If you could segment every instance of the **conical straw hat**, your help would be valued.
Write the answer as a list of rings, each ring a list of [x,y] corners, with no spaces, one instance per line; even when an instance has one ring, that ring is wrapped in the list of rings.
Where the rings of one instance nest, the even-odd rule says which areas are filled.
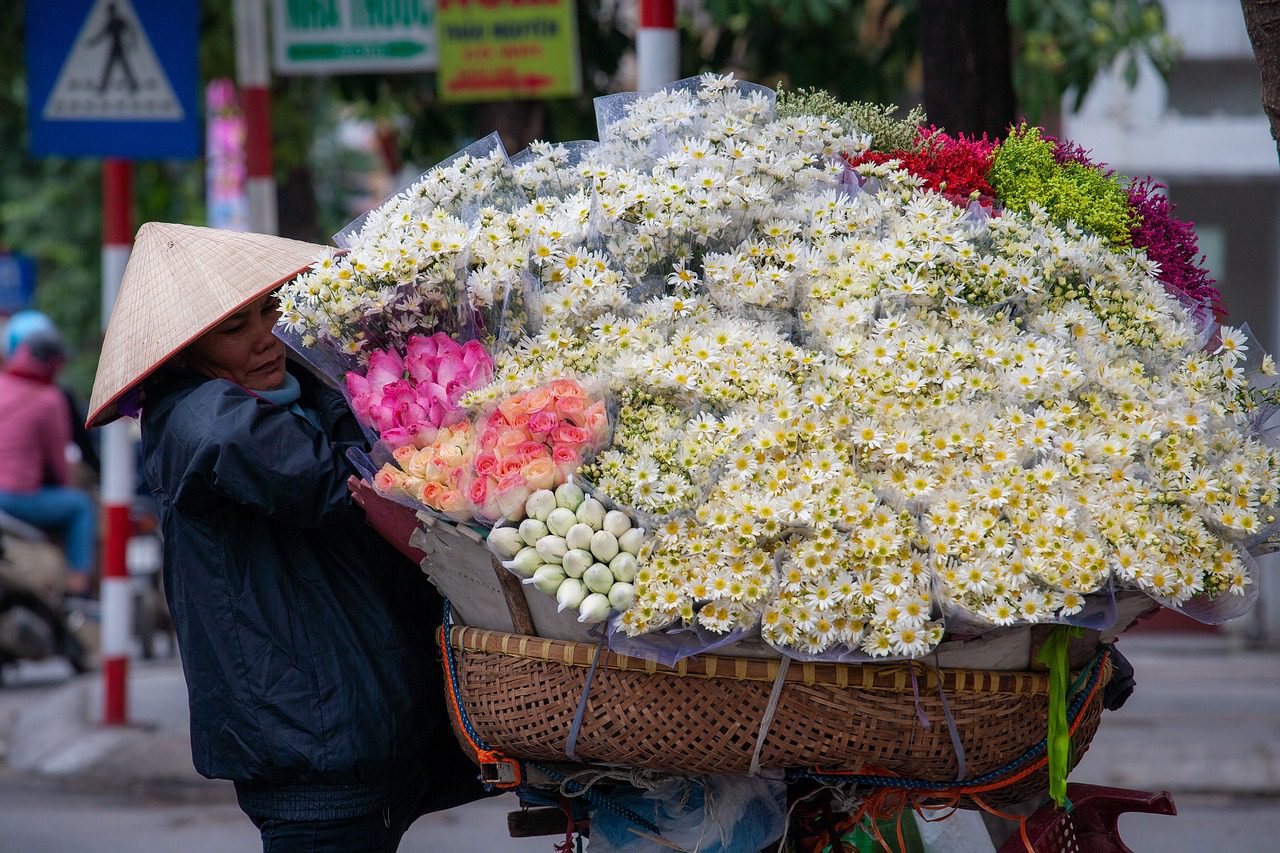
[[[177,224],[152,222],[143,225],[137,234],[106,332],[90,401],[88,426],[100,426],[119,417],[117,404],[121,397],[174,355],[244,305],[295,277],[328,251],[324,246],[268,235]]]

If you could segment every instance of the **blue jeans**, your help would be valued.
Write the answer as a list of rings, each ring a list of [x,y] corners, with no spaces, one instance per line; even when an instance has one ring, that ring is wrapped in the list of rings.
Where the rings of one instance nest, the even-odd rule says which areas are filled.
[[[65,486],[46,486],[33,493],[0,492],[0,510],[22,521],[57,535],[62,539],[68,563],[74,572],[87,573],[93,568],[96,542],[96,514],[94,505],[88,495],[77,489]]]

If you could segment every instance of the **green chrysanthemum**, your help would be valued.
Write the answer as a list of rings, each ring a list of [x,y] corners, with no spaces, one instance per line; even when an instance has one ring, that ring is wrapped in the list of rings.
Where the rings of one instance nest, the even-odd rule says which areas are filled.
[[[1059,164],[1054,157],[1053,145],[1041,137],[1039,128],[1023,125],[1011,134],[998,148],[987,178],[1008,210],[1025,211],[1033,204],[1041,205],[1055,221],[1073,220],[1087,230],[1103,238],[1115,249],[1131,246],[1131,229],[1135,219],[1125,189],[1117,180],[1096,168],[1074,163]]]

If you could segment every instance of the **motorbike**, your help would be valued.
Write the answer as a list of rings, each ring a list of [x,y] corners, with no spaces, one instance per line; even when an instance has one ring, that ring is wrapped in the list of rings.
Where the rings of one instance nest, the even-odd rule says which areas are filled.
[[[0,511],[0,685],[4,680],[4,666],[23,660],[37,661],[57,656],[64,657],[76,673],[85,673],[93,668],[87,621],[79,611],[66,609],[63,600],[63,585],[67,570],[61,550],[38,529]]]
[[[161,632],[167,636],[167,654],[172,656],[176,649],[172,623],[163,590],[162,567],[162,542],[159,529],[158,508],[153,497],[138,495],[132,504],[130,533],[126,546],[126,564],[132,587],[134,602],[133,612],[134,632],[138,639],[143,659],[149,660],[155,657],[155,639]]]

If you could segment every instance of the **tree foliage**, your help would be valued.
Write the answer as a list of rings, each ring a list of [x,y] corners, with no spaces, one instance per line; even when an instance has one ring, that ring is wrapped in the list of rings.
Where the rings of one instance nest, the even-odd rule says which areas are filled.
[[[894,102],[920,90],[920,0],[703,0],[712,25],[698,42],[700,59],[713,68],[736,67],[752,79],[767,83],[780,80],[788,85],[823,88],[842,98]],[[1146,55],[1162,73],[1171,69],[1179,48],[1168,35],[1158,0],[1007,0],[1015,93],[1020,114],[1034,122],[1071,90],[1079,103],[1098,73],[1122,58],[1130,75],[1136,78],[1138,57]]]
[[[343,165],[325,136],[341,114],[369,118],[386,126],[395,160],[430,166],[493,128],[479,125],[510,112],[531,111],[527,124],[553,140],[595,137],[592,97],[617,89],[632,39],[622,20],[629,4],[616,0],[579,0],[577,6],[584,89],[582,96],[539,104],[447,105],[438,101],[434,74],[274,78],[272,89],[273,152],[280,197],[281,234],[322,242],[346,220],[338,192],[316,193],[316,187],[332,188]],[[918,0],[708,0],[681,20],[683,71],[733,71],[743,78],[771,85],[822,88],[845,100],[895,103],[912,99],[920,90]],[[8,143],[0,149],[0,243],[35,256],[39,266],[38,306],[56,320],[75,354],[68,377],[83,395],[91,384],[100,334],[101,165],[97,160],[33,159],[27,153],[22,25],[13,19],[0,30],[0,136]],[[1085,5],[1071,0],[1007,0],[1015,35],[1015,77],[1026,114],[1073,85],[1083,90],[1098,70],[1132,46],[1164,57],[1163,26],[1154,0],[1123,0]],[[138,163],[135,172],[134,221],[165,220],[204,223],[203,161]],[[232,3],[201,2],[200,80],[235,76]]]

